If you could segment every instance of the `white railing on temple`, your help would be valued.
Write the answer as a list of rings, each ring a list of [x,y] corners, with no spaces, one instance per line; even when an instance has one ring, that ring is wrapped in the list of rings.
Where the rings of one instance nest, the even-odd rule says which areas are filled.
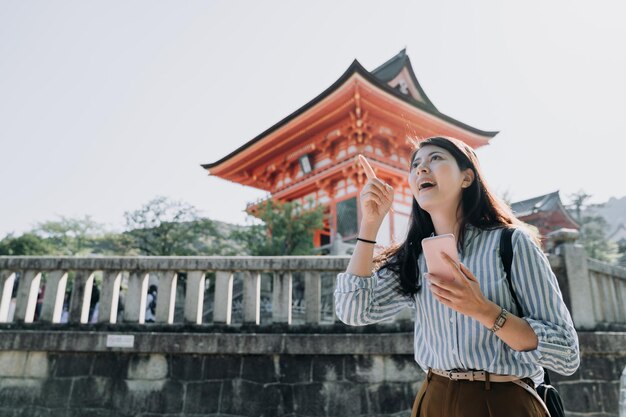
[[[0,322],[31,323],[35,321],[51,323],[144,323],[150,321],[163,324],[180,323],[236,325],[241,323],[256,325],[268,323],[301,324],[335,323],[333,292],[337,272],[346,270],[349,258],[344,256],[276,257],[0,257]],[[581,245],[566,244],[547,256],[552,268],[559,277],[577,328],[592,329],[601,324],[626,324],[626,269],[585,258]],[[149,288],[153,284],[157,287],[156,308],[151,311]],[[411,319],[410,314],[402,314],[395,319]],[[95,290],[99,294],[96,305],[92,294]],[[183,273],[186,284],[177,283]],[[298,282],[297,291],[293,284],[296,277]]]
[[[271,322],[291,324],[294,314],[303,316],[303,323],[316,324],[322,323],[322,280],[329,280],[324,287],[332,289],[337,272],[346,270],[348,257],[316,256],[302,257],[26,257],[0,257],[0,288],[2,295],[0,302],[0,322],[30,323],[34,321],[53,323],[117,323],[121,321],[128,323],[145,323],[150,297],[148,293],[149,283],[158,286],[154,323],[173,323],[177,299],[181,304],[185,322],[199,324],[203,322],[205,289],[213,286],[212,323],[232,324],[234,278],[242,279],[242,323],[259,324],[261,313],[261,275],[271,275]],[[305,278],[303,299],[292,300],[293,274],[302,274]],[[184,295],[176,294],[178,276],[185,273]],[[92,291],[98,291],[97,316],[94,321]],[[123,299],[123,320],[118,320],[119,299]],[[71,297],[66,298],[69,276],[71,280]],[[99,277],[98,289],[94,290],[94,278]],[[326,310],[335,309],[326,301]]]

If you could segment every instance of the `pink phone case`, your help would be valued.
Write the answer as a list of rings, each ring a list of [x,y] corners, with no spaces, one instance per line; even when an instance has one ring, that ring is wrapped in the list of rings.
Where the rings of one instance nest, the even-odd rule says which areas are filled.
[[[450,256],[455,262],[459,263],[459,257],[456,246],[454,234],[445,234],[443,235],[422,239],[422,247],[428,270],[428,273],[442,277],[453,279],[454,275],[453,269],[440,253],[444,252]]]

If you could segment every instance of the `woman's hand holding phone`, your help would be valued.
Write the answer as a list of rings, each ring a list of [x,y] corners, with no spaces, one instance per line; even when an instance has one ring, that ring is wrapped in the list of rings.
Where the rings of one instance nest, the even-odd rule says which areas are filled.
[[[394,189],[388,184],[378,178],[377,177],[368,161],[362,154],[358,158],[368,179],[360,194],[360,201],[362,218],[361,223],[362,232],[371,235],[362,237],[375,239],[377,233],[382,223],[385,216],[390,209],[394,198]]]
[[[485,297],[480,288],[478,280],[470,270],[466,266],[459,262],[457,262],[444,252],[440,254],[453,272],[453,279],[446,278],[430,274],[425,274],[427,279],[430,290],[438,301],[452,309],[458,312],[482,322],[485,316],[489,314],[490,308],[493,303]]]

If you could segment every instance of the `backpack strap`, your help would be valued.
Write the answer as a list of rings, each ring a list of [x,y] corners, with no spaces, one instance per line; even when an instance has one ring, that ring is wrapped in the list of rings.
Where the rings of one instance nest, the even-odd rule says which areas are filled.
[[[503,264],[510,292],[518,310],[518,314],[522,315],[523,311],[512,285],[511,270],[513,254],[512,241],[512,237],[514,230],[513,228],[504,228],[501,233],[500,246],[500,254]],[[546,368],[543,368],[544,372],[544,384],[550,385],[550,381],[549,374]]]
[[[507,282],[509,287],[510,293],[516,305],[519,315],[523,314],[523,310],[513,288],[511,276],[511,268],[513,255],[512,238],[514,230],[513,228],[504,228],[502,231],[500,241],[500,254],[506,275]]]

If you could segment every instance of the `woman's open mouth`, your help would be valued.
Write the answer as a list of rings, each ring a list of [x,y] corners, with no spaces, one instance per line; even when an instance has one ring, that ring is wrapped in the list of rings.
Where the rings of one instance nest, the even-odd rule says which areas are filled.
[[[435,188],[436,186],[436,184],[428,182],[425,182],[419,185],[419,191],[420,193],[429,191],[430,190]]]

